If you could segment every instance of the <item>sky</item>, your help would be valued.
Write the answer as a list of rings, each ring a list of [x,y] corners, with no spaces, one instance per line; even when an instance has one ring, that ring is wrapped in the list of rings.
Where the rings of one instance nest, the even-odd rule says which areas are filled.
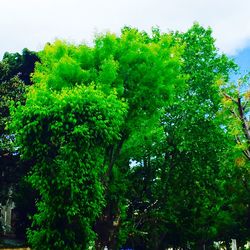
[[[26,47],[32,50],[38,50],[42,49],[45,43],[54,41],[56,38],[65,39],[74,43],[86,42],[91,43],[96,33],[102,33],[108,31],[118,33],[121,28],[126,25],[133,26],[143,30],[150,31],[151,27],[158,26],[162,31],[175,30],[186,31],[196,21],[205,27],[211,26],[215,38],[217,47],[223,52],[233,56],[237,55],[250,46],[250,0],[89,0],[0,0],[0,59],[5,51],[14,52],[19,52]]]

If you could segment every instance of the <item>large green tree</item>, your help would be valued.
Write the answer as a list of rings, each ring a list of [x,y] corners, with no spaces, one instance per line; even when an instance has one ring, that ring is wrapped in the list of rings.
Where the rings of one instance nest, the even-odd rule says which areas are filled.
[[[132,28],[123,28],[121,36],[107,34],[99,36],[95,41],[94,47],[89,47],[85,45],[76,46],[58,41],[51,45],[46,45],[44,50],[40,54],[41,63],[37,65],[33,76],[34,86],[30,88],[25,106],[20,105],[17,109],[13,109],[13,118],[12,127],[17,139],[17,144],[24,159],[31,159],[35,162],[29,178],[33,186],[40,194],[41,198],[38,204],[38,214],[34,216],[33,228],[29,232],[29,240],[34,249],[86,249],[93,246],[94,234],[93,227],[98,236],[96,242],[96,248],[102,248],[105,244],[111,249],[117,249],[117,237],[128,201],[125,194],[128,187],[128,173],[131,167],[130,160],[132,159],[131,150],[135,143],[141,148],[147,140],[153,141],[155,130],[160,124],[160,117],[173,96],[173,91],[178,92],[182,88],[183,82],[180,72],[180,57],[181,49],[179,45],[173,42],[173,36],[168,34],[161,35],[154,31],[152,36]]]
[[[182,56],[182,72],[186,77],[186,87],[184,93],[176,93],[172,104],[166,107],[161,120],[164,133],[160,133],[160,128],[155,130],[155,140],[153,144],[149,141],[143,145],[143,148],[137,148],[137,144],[133,149],[134,158],[138,164],[130,170],[130,177],[132,181],[129,193],[130,205],[130,218],[127,222],[127,232],[131,235],[129,244],[134,244],[135,248],[152,249],[163,249],[169,245],[186,247],[190,243],[194,248],[201,249],[203,244],[208,243],[219,234],[217,224],[218,218],[222,217],[225,195],[225,190],[223,185],[226,175],[222,176],[225,165],[226,152],[232,145],[230,140],[221,126],[222,122],[217,114],[221,107],[219,89],[216,83],[218,79],[228,80],[230,70],[234,69],[235,65],[225,55],[221,55],[216,48],[211,33],[211,29],[206,29],[195,23],[186,33],[175,33],[175,42],[185,47]],[[135,181],[139,185],[134,185]]]

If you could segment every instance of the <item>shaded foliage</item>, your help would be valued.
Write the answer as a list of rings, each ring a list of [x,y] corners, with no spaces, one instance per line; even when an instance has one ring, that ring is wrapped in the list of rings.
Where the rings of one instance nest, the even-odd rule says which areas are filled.
[[[27,168],[19,162],[19,155],[16,148],[13,145],[14,135],[9,131],[8,126],[10,119],[10,107],[11,103],[18,104],[18,103],[25,104],[25,94],[26,86],[31,84],[29,75],[33,72],[35,63],[38,59],[36,53],[28,50],[29,49],[24,49],[22,54],[16,53],[5,53],[0,65],[0,184],[1,188],[0,193],[0,203],[3,204],[9,199],[15,199],[12,195],[16,193],[16,189],[19,184],[20,179],[28,172]],[[32,202],[29,200],[30,204],[24,210],[28,209]],[[16,205],[16,211],[19,211],[18,205]],[[17,220],[17,224],[20,223],[19,218]],[[23,199],[26,200],[25,195],[23,195]],[[29,165],[26,162],[25,165]]]

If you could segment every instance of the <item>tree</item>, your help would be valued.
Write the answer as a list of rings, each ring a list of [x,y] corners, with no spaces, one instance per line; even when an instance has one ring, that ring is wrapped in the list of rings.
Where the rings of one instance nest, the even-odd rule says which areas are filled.
[[[174,95],[172,104],[165,107],[161,125],[164,133],[159,133],[160,127],[156,134],[154,143],[150,142],[138,150],[137,145],[133,148],[134,158],[137,163],[129,173],[132,182],[129,193],[130,205],[130,218],[127,222],[129,227],[127,231],[131,234],[130,244],[134,244],[135,248],[150,249],[162,249],[168,246],[185,247],[189,244],[194,244],[193,248],[201,249],[201,245],[210,241],[218,235],[217,226],[217,218],[224,205],[225,190],[221,183],[225,180],[224,161],[226,153],[231,146],[230,140],[222,128],[218,113],[221,107],[219,89],[215,82],[222,77],[227,81],[229,76],[229,72],[236,67],[225,55],[220,55],[214,45],[214,40],[211,35],[211,29],[206,29],[195,23],[186,33],[174,33],[176,43],[185,46],[182,56],[182,74],[187,75],[185,92]],[[133,185],[134,181],[138,185]]]
[[[125,98],[129,105],[128,114],[125,121],[126,127],[122,128],[121,133],[123,136],[121,140],[107,149],[107,161],[109,168],[107,176],[108,178],[106,191],[106,195],[108,202],[108,206],[104,209],[104,214],[96,224],[96,229],[99,234],[99,238],[103,245],[107,245],[111,249],[115,248],[119,240],[119,231],[123,226],[123,217],[126,216],[126,208],[129,204],[126,194],[129,183],[128,175],[130,171],[130,160],[134,158],[133,150],[135,147],[140,148],[148,141],[152,143],[155,130],[159,125],[162,112],[169,103],[174,90],[177,92],[182,88],[182,76],[179,74],[180,66],[179,56],[181,52],[181,48],[176,45],[172,45],[172,36],[168,34],[161,36],[153,30],[153,36],[151,37],[134,29],[125,28],[122,33],[121,39],[117,40],[120,50],[114,51],[113,58],[118,58],[119,66],[117,82],[123,82],[123,92],[121,92],[121,98]],[[100,43],[110,55],[110,43],[108,38],[102,39],[97,43],[99,51],[99,45]]]
[[[223,127],[231,138],[233,142],[233,146],[228,154],[230,159],[234,163],[230,173],[231,177],[231,181],[227,188],[233,194],[227,199],[231,201],[230,213],[231,217],[231,223],[227,230],[227,234],[232,237],[236,238],[239,244],[246,242],[249,238],[250,213],[249,206],[249,195],[248,195],[250,186],[249,179],[249,166],[250,154],[249,147],[250,143],[249,114],[249,74],[242,77],[236,82],[227,83],[223,79],[217,80],[221,90],[222,105],[221,115],[224,119]]]
[[[246,75],[238,80],[237,84],[233,82],[231,83],[226,83],[222,80],[218,81],[219,86],[221,87],[221,91],[223,96],[223,100],[222,101],[224,105],[223,114],[229,118],[231,122],[225,123],[230,133],[234,136],[237,146],[241,151],[244,155],[244,156],[249,162],[250,158],[250,152],[249,148],[250,140],[250,133],[248,113],[249,111],[249,100],[250,96],[248,88],[249,75]]]
[[[5,53],[3,59],[0,63],[0,97],[1,95],[0,104],[0,113],[1,117],[0,122],[0,154],[2,159],[7,154],[11,154],[13,150],[11,148],[12,136],[6,127],[10,121],[10,115],[9,108],[11,102],[17,103],[19,102],[23,104],[25,101],[25,85],[30,85],[31,83],[29,76],[33,72],[35,63],[38,59],[36,53],[28,50],[29,49],[24,49],[22,54],[16,53]]]
[[[30,74],[34,72],[35,63],[39,60],[36,52],[28,50],[27,48],[23,48],[22,54],[5,52],[3,58],[0,68],[0,81],[7,81],[12,78],[16,76],[17,76],[27,85],[31,85]]]
[[[15,181],[17,176],[16,174],[16,170],[18,160],[18,156],[12,154],[13,150],[13,146],[12,144],[13,140],[13,136],[6,128],[6,127],[10,120],[10,116],[9,109],[11,101],[16,102],[24,102],[24,98],[25,86],[23,82],[16,76],[15,76],[7,80],[0,82],[0,97],[1,95],[0,104],[0,161],[1,171],[0,180],[1,186],[0,203],[4,204],[8,198],[9,188]],[[2,70],[1,74],[4,75],[8,70],[9,65],[3,61],[0,63],[0,67]]]
[[[10,193],[15,193],[15,190],[19,184],[20,179],[27,173],[29,167],[21,167],[22,163],[20,161],[18,152],[13,146],[14,135],[9,131],[8,126],[10,119],[10,113],[9,109],[12,102],[16,104],[25,102],[25,95],[26,85],[32,84],[28,76],[33,72],[35,63],[38,59],[35,52],[29,51],[28,49],[24,49],[22,54],[16,53],[5,53],[3,59],[0,63],[0,167],[0,183],[1,187],[0,198],[0,203],[3,204],[9,199],[14,199],[12,194],[10,198]],[[17,206],[15,210],[19,210]],[[22,197],[25,201],[25,196]],[[25,165],[28,165],[26,161]]]
[[[184,244],[188,241],[195,243],[197,248],[201,248],[200,244],[209,243],[217,234],[217,216],[222,208],[225,195],[219,181],[224,180],[225,176],[220,176],[221,170],[227,166],[222,164],[222,160],[225,156],[225,152],[230,148],[230,140],[220,126],[220,119],[217,112],[221,109],[219,89],[216,85],[217,79],[223,77],[227,82],[229,79],[229,73],[236,68],[235,64],[224,55],[219,53],[214,44],[211,29],[206,29],[195,23],[192,28],[185,33],[176,34],[176,37],[186,44],[186,48],[183,54],[183,72],[189,76],[187,83],[187,88],[183,95],[176,98],[176,102],[173,106],[166,110],[166,115],[163,119],[166,125],[165,129],[167,145],[166,146],[166,151],[168,159],[166,163],[168,167],[167,172],[169,196],[180,198],[179,202],[169,200],[177,214],[173,224],[177,225],[177,232],[181,237]]]
[[[100,248],[106,245],[111,249],[117,248],[117,235],[122,222],[121,217],[127,202],[124,194],[127,187],[127,174],[130,170],[131,155],[126,153],[138,139],[142,139],[139,146],[152,137],[159,123],[162,112],[171,99],[174,89],[181,89],[182,85],[179,56],[181,50],[177,44],[173,45],[173,36],[167,34],[157,37],[158,33],[153,33],[152,37],[135,29],[124,28],[120,37],[110,34],[99,36],[95,41],[95,46],[91,48],[85,45],[76,46],[57,41],[51,45],[46,45],[44,50],[40,54],[41,63],[37,64],[33,79],[35,85],[29,89],[25,106],[20,105],[17,109],[13,109],[12,128],[16,135],[18,146],[23,159],[32,159],[34,164],[29,180],[38,191],[41,197],[38,203],[38,213],[34,217],[33,227],[29,232],[29,240],[34,249],[79,249],[93,246],[94,234],[92,230],[93,225],[98,236],[95,247]]]

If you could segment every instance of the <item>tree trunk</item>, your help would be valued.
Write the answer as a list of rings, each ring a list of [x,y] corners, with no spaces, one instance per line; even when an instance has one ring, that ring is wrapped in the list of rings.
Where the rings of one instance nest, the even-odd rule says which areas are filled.
[[[97,234],[96,247],[97,250],[103,250],[106,245],[109,250],[113,250],[117,249],[117,236],[120,226],[120,219],[119,221],[120,213],[119,209],[116,204],[110,204],[107,197],[109,196],[109,187],[113,180],[112,174],[113,168],[116,162],[120,155],[121,150],[124,143],[128,136],[123,132],[121,139],[115,144],[110,146],[107,150],[107,154],[106,163],[103,163],[108,165],[108,168],[103,180],[103,184],[105,188],[105,196],[107,203],[106,207],[104,209],[102,214],[94,226],[94,230]]]
[[[110,213],[110,211],[109,207],[106,207],[102,216],[97,222],[94,228],[95,232],[97,233],[96,248],[98,250],[102,250],[106,246],[107,246],[109,250],[115,250],[117,247],[117,235],[119,228],[119,219],[117,222],[115,219]]]

